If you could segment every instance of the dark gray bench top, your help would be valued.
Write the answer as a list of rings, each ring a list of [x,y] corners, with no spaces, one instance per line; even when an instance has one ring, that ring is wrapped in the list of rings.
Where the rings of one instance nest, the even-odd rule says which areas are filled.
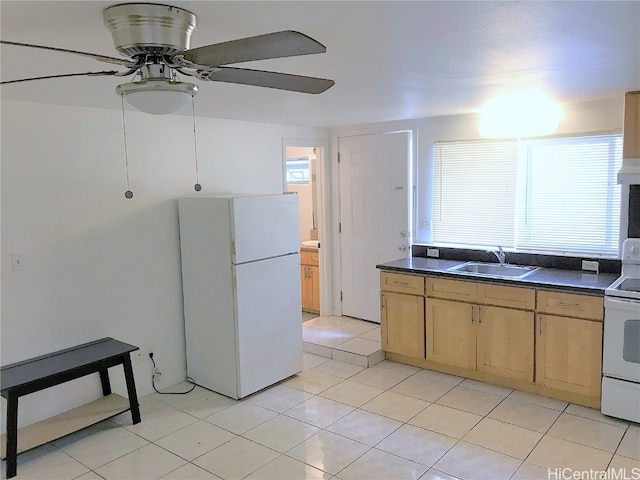
[[[110,337],[76,346],[5,366],[0,369],[0,390],[3,396],[8,390],[18,387],[24,387],[30,383],[59,375],[71,371],[87,367],[109,359],[118,357],[139,349],[138,347],[116,340]]]

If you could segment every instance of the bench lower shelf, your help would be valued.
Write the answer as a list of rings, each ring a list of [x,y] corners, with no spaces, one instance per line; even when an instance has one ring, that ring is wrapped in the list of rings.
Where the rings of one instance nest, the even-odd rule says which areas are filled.
[[[129,400],[117,394],[110,394],[94,401],[76,408],[19,429],[18,434],[17,452],[21,453],[72,433],[129,410],[130,408]],[[1,444],[0,457],[3,461],[6,457],[6,436],[2,435],[0,439]]]

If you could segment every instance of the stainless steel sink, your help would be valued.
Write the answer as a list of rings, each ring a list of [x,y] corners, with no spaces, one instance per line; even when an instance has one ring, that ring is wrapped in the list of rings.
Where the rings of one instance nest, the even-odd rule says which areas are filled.
[[[539,267],[513,265],[507,264],[502,264],[475,262],[466,262],[466,263],[453,267],[449,268],[448,271],[456,271],[488,276],[501,277],[522,278],[536,271]]]

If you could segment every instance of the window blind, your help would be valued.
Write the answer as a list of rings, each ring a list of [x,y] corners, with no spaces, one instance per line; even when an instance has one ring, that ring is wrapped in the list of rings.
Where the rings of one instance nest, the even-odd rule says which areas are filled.
[[[461,244],[494,247],[498,245],[513,246],[514,240],[515,205],[517,162],[517,145],[515,141],[475,141],[471,142],[438,142],[435,147],[435,172],[433,224],[433,240],[438,243]]]
[[[621,164],[622,137],[619,133],[538,139],[485,141],[436,142],[435,147],[435,159],[433,213],[433,243],[479,247],[504,247],[543,253],[607,256],[616,256],[618,252],[620,208],[620,188],[615,179]]]
[[[526,184],[518,205],[518,219],[516,233],[516,248],[572,254],[616,255],[618,251],[620,206],[620,187],[616,181],[616,175],[621,166],[622,139],[620,135],[592,135],[579,137],[526,140],[526,158],[523,165],[526,170]]]

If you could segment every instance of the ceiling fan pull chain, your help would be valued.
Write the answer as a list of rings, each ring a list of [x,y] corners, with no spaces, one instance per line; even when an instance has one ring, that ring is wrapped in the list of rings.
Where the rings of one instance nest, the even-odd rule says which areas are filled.
[[[125,116],[124,99],[124,95],[121,95],[122,118],[123,130],[124,142],[125,164],[126,172],[127,190],[125,193],[125,198],[130,199],[133,197],[133,193],[130,188],[129,169],[128,159],[127,140],[126,129]]]
[[[196,182],[194,186],[194,190],[199,192],[202,188],[201,184],[199,182],[198,156],[197,149],[196,129],[195,112],[195,105],[194,98],[192,95],[192,116],[193,124],[194,146],[195,162]]]

